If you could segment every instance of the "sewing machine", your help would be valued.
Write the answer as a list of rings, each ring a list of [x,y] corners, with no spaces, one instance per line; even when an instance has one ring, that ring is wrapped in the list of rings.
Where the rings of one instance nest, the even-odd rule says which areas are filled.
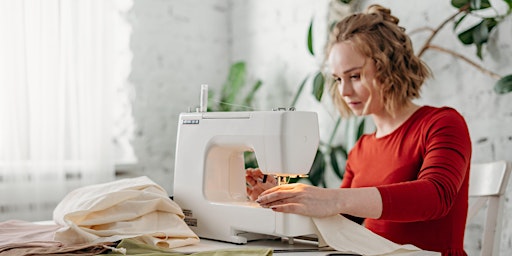
[[[203,93],[201,107],[195,112],[181,113],[178,126],[174,178],[174,189],[173,198],[183,210],[186,216],[185,220],[192,230],[200,237],[240,244],[244,244],[248,241],[266,236],[289,237],[317,235],[317,230],[310,217],[293,214],[278,213],[261,206],[247,198],[246,189],[244,152],[254,152],[259,168],[265,173],[281,178],[293,177],[308,173],[313,162],[319,142],[318,122],[316,113],[281,109],[274,111],[222,112],[207,112]]]

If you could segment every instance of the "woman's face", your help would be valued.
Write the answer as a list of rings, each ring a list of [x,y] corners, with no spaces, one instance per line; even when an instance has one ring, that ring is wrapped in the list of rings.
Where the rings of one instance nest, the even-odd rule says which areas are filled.
[[[380,92],[376,89],[374,76],[376,68],[373,60],[364,56],[357,52],[349,40],[344,42],[336,43],[332,48],[328,59],[332,74],[339,92],[342,98],[353,112],[357,116],[381,113],[385,109],[380,99]]]

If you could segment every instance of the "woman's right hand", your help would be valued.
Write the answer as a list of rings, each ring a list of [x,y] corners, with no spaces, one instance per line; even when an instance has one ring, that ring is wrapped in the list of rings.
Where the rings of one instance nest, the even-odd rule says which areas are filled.
[[[264,191],[273,187],[277,185],[277,181],[273,175],[269,175],[263,174],[259,168],[252,169],[254,168],[247,168],[246,171],[246,188],[247,194],[252,201],[256,200],[260,194]]]

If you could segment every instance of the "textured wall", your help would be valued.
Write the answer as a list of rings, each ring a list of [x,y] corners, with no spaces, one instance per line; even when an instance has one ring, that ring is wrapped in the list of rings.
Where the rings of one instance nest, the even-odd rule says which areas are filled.
[[[133,25],[132,43],[133,59],[131,80],[134,89],[133,108],[135,132],[132,144],[138,161],[137,174],[146,174],[172,192],[173,159],[178,113],[198,104],[199,84],[206,83],[218,88],[225,78],[230,62],[241,60],[247,61],[250,79],[263,79],[264,85],[258,96],[257,109],[269,109],[275,106],[287,106],[303,77],[317,70],[320,59],[309,56],[305,45],[307,26],[312,18],[315,22],[315,29],[320,30],[325,27],[326,9],[329,1],[255,0],[236,1],[222,0],[201,1],[197,0],[136,0],[128,17]],[[419,103],[437,106],[445,105],[454,107],[461,112],[468,122],[474,146],[473,162],[483,162],[501,159],[512,161],[512,94],[496,95],[492,90],[494,80],[480,73],[472,67],[445,54],[429,51],[423,56],[436,76],[423,88],[423,97]],[[426,25],[435,26],[455,11],[448,0],[421,1],[389,0],[385,1],[362,1],[361,6],[377,2],[389,7],[401,19],[401,23],[409,32]],[[511,57],[512,53],[512,21],[510,16],[500,27],[484,52],[484,65],[502,75],[512,73]],[[501,255],[512,255],[512,189],[508,188],[503,227]],[[451,25],[441,32],[434,42],[459,52],[478,62],[473,49],[462,46],[453,35]],[[305,97],[298,104],[299,109],[316,109],[325,114],[320,117],[321,126],[328,130],[332,123],[331,108]],[[479,224],[472,224],[467,234],[467,247],[470,255],[476,255],[479,247],[478,235],[482,231]],[[424,32],[411,35],[415,46],[419,47],[427,36]],[[319,43],[315,46],[316,51],[322,51],[321,41],[325,38],[322,32],[316,32]]]
[[[199,86],[204,82],[217,91],[225,80],[230,64],[237,61],[246,61],[248,70],[248,83],[253,82],[259,78],[265,83],[257,96],[256,109],[269,110],[277,106],[288,106],[297,87],[310,71],[316,71],[317,61],[307,53],[306,41],[308,24],[312,18],[318,21],[316,26],[322,29],[327,4],[327,0],[321,2],[288,0],[284,1],[227,1],[135,0],[132,9],[127,15],[129,22],[133,24],[131,46],[133,57],[130,81],[134,124],[132,144],[137,163],[135,166],[120,166],[136,172],[131,175],[145,174],[151,177],[169,191],[172,191],[172,180],[174,161],[177,120],[180,112],[187,111],[188,107],[195,107],[199,102]],[[132,136],[126,132],[120,136]],[[119,128],[117,130],[126,131],[131,130]]]
[[[200,84],[207,83],[217,88],[224,80],[231,60],[230,51],[231,38],[229,32],[229,2],[224,0],[201,1],[197,0],[136,0],[127,16],[132,25],[131,49],[133,53],[132,70],[130,81],[132,88],[132,110],[135,124],[132,144],[138,165],[128,167],[137,171],[136,175],[144,174],[153,179],[169,191],[172,191],[172,183],[177,122],[180,113],[187,111],[190,106],[193,110],[199,103]]]

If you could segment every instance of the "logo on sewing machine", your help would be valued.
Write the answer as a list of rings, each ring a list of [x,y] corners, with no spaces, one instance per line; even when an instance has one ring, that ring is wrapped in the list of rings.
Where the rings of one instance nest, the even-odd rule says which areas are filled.
[[[199,120],[195,119],[196,120],[183,120],[183,124],[199,124]]]
[[[188,226],[197,227],[197,218],[194,218],[191,210],[185,209],[182,210],[185,216],[184,220],[185,222]]]

